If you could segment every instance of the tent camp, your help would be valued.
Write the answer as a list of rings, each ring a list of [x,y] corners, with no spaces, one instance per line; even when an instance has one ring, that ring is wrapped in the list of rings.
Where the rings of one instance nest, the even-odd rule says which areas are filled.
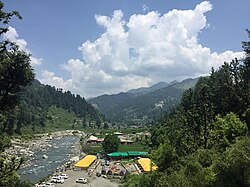
[[[75,169],[86,169],[98,158],[94,155],[88,155],[86,156],[74,165],[75,167]]]
[[[148,172],[151,171],[152,168],[153,171],[158,169],[158,167],[148,158],[141,158],[137,160],[138,163],[143,170],[144,172]]]

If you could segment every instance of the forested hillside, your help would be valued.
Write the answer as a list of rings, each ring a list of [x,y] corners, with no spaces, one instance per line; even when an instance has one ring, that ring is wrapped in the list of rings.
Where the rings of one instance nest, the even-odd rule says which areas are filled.
[[[87,103],[81,96],[72,94],[70,91],[64,92],[60,89],[56,89],[56,88],[49,85],[45,85],[41,84],[38,80],[34,80],[32,84],[23,90],[22,94],[20,96],[20,103],[16,108],[15,112],[8,115],[9,126],[12,126],[16,128],[8,128],[13,131],[8,133],[12,134],[14,132],[20,134],[22,128],[27,127],[31,128],[34,130],[39,127],[46,127],[47,129],[54,128],[70,128],[74,127],[74,123],[81,121],[81,126],[85,127],[87,123],[93,123],[98,126],[101,122],[101,118],[93,106]],[[65,115],[69,117],[67,119],[61,120]],[[60,121],[60,123],[57,122]]]
[[[165,116],[161,123],[152,128],[152,136],[151,138],[153,150],[151,156],[154,161],[159,167],[158,171],[131,180],[124,186],[200,186],[250,186],[250,140],[249,136],[250,124],[250,42],[243,42],[243,48],[246,55],[244,59],[240,61],[236,59],[230,62],[226,62],[217,70],[212,69],[210,76],[200,78],[195,87],[184,92],[180,104],[168,113]]]
[[[168,85],[167,83],[159,83],[152,86],[148,88],[141,88],[129,91],[125,93],[121,93],[112,95],[104,95],[94,98],[88,101],[95,106],[104,114],[106,118],[114,122],[131,124],[136,123],[140,124],[159,120],[163,114],[173,108],[178,103],[181,96],[185,89],[190,88],[194,86],[198,79],[186,79],[186,80]]]

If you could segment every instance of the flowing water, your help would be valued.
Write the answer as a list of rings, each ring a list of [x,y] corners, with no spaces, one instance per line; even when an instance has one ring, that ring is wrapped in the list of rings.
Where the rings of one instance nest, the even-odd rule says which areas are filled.
[[[78,137],[74,136],[66,136],[59,139],[55,139],[49,140],[46,144],[48,143],[49,147],[45,150],[41,150],[36,152],[35,153],[31,158],[31,164],[25,168],[21,168],[19,172],[21,177],[21,179],[25,180],[26,179],[30,180],[32,182],[37,182],[42,178],[47,176],[55,171],[57,167],[61,166],[68,161],[70,156],[72,156],[72,147],[77,140],[78,142]],[[48,158],[44,159],[42,155],[46,155]]]

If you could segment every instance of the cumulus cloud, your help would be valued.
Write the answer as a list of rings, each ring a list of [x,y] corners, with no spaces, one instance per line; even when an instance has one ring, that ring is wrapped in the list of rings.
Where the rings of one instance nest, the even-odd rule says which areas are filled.
[[[36,58],[32,56],[30,56],[30,58],[31,62],[30,60],[31,65],[35,66],[36,65],[41,65],[43,61],[43,58]]]
[[[51,86],[51,82],[53,82],[53,86],[56,86],[58,88],[63,88],[67,90],[72,90],[72,80],[70,79],[66,81],[64,81],[62,77],[59,77],[54,74],[56,73],[47,70],[43,70],[41,71],[41,75],[43,78],[39,81],[41,81],[45,84],[50,84]]]
[[[26,41],[24,39],[20,39],[18,34],[15,28],[14,28],[10,26],[9,25],[8,30],[4,35],[5,36],[3,36],[5,40],[10,40],[8,41],[13,42],[17,44],[21,50],[28,52],[26,53],[31,53],[29,49],[28,51],[27,45],[28,45]],[[35,66],[36,65],[41,65],[43,60],[42,58],[36,58],[32,56],[30,58],[31,62],[30,60],[31,65]]]
[[[208,26],[207,20],[205,13],[212,10],[212,4],[206,1],[199,4],[192,10],[179,10],[175,9],[162,15],[156,11],[152,11],[145,14],[133,14],[127,21],[123,19],[123,12],[120,10],[115,10],[112,16],[95,15],[96,23],[106,30],[94,41],[85,41],[79,48],[83,55],[83,59],[70,59],[67,63],[62,65],[63,69],[69,72],[71,76],[71,80],[62,80],[54,75],[49,76],[48,83],[53,84],[54,81],[61,82],[62,87],[66,85],[82,95],[87,97],[101,94],[118,92],[142,86],[146,86],[159,81],[171,81],[175,79],[180,80],[185,78],[198,76],[208,74],[212,67],[217,68],[225,61],[229,61],[236,57],[241,57],[243,54],[239,52],[227,51],[220,53],[213,52],[208,48],[201,45],[198,38],[199,33]]]

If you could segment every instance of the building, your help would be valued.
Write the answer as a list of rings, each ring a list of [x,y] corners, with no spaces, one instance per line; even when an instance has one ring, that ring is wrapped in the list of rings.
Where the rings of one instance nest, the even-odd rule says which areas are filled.
[[[125,158],[134,158],[148,154],[148,152],[131,151],[130,151],[126,152],[114,152],[107,154],[108,157],[115,160],[119,160]]]
[[[74,165],[74,169],[76,170],[80,170],[87,169],[91,166],[90,165],[94,163],[94,161],[98,158],[94,155],[86,155],[86,156],[75,164]]]
[[[132,140],[122,139],[121,137],[120,142],[121,144],[130,145],[135,142]]]
[[[104,140],[104,138],[98,138],[96,141],[96,143],[102,143]]]
[[[117,136],[124,134],[121,132],[115,132],[112,134],[117,135],[119,135]]]
[[[92,135],[87,139],[87,143],[94,143],[92,142],[97,143],[95,142],[99,139],[98,138]]]
[[[150,158],[141,158],[137,160],[137,162],[139,167],[142,172],[148,172],[153,170],[154,171],[158,169],[158,166],[154,163],[152,162]]]

